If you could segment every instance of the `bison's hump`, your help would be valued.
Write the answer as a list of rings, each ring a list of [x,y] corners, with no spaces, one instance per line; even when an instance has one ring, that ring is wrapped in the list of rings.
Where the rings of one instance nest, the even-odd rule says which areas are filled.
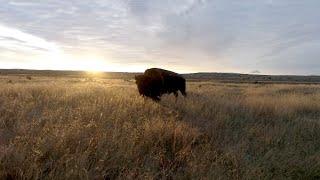
[[[166,76],[180,76],[180,75],[174,72],[167,70],[159,68],[152,68],[145,70],[144,75],[149,76],[163,76],[161,77]]]

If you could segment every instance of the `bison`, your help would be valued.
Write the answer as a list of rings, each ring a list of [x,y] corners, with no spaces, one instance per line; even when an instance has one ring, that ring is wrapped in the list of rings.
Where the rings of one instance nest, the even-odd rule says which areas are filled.
[[[156,68],[152,68],[146,70],[143,75],[141,75],[135,76],[136,83],[139,91],[140,95],[148,97],[156,101],[159,101],[161,96],[164,94],[169,94],[173,93],[177,98],[178,96],[178,91],[180,91],[183,96],[186,96],[186,80],[180,75],[174,72],[162,69]]]

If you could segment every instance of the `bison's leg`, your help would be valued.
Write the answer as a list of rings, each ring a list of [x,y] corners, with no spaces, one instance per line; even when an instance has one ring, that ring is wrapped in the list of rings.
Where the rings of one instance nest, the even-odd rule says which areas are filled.
[[[177,102],[178,98],[178,91],[175,91],[173,92],[175,96],[175,102]]]
[[[157,102],[161,100],[160,97],[156,96],[151,97],[152,99],[153,100]]]
[[[159,92],[155,90],[153,91],[152,91],[150,96],[152,100],[156,101],[160,101],[160,96],[161,96],[160,92]]]
[[[182,91],[180,88],[181,95],[182,94],[185,98],[187,95],[187,94],[185,90],[186,89],[182,89]]]

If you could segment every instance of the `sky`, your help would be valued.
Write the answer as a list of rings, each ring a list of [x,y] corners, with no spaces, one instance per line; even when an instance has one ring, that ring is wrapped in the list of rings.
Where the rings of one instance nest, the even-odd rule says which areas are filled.
[[[231,72],[246,73],[281,74],[320,75],[320,17],[320,0],[151,0],[22,0],[0,0],[0,68],[76,70],[101,71],[121,71],[140,72],[147,68],[154,67],[164,68],[180,72]]]

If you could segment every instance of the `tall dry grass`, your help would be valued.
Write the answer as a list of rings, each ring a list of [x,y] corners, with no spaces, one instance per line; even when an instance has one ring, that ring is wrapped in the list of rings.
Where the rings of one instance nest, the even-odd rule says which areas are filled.
[[[188,84],[188,98],[175,100],[174,96],[165,96],[159,104],[138,96],[134,83],[120,80],[97,80],[34,78],[30,80],[13,78],[10,84],[4,78],[0,82],[0,179],[10,178],[15,179],[316,179],[320,177],[320,85],[271,85],[225,84],[206,82]]]

